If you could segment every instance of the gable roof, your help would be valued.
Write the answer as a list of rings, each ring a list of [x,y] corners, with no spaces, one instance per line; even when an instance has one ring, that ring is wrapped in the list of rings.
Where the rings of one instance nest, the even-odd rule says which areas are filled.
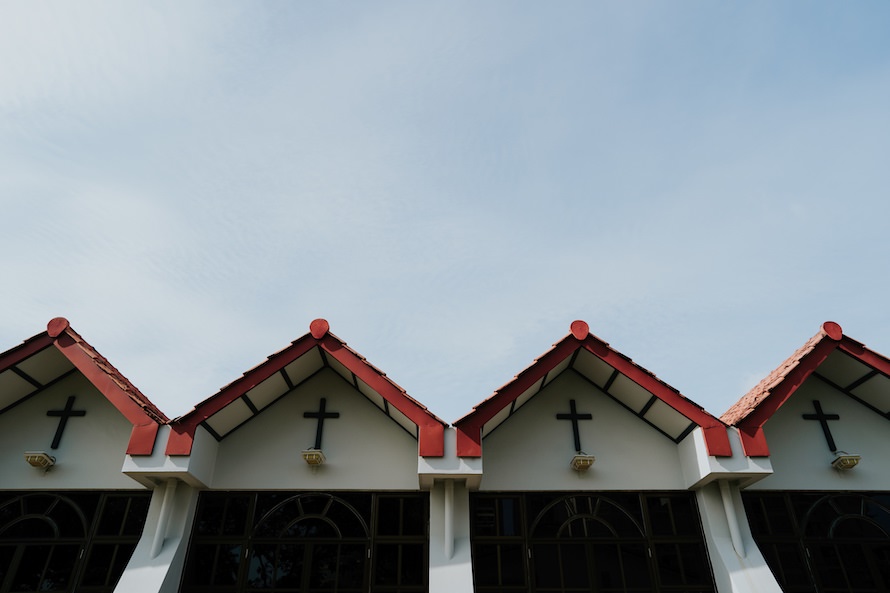
[[[828,320],[821,326],[820,331],[761,381],[721,416],[721,421],[739,428],[744,451],[747,456],[768,456],[769,451],[762,427],[772,416],[810,376],[817,378],[885,417],[890,419],[890,359],[867,348],[861,343],[844,335],[841,326]]]
[[[698,426],[702,428],[709,454],[717,456],[732,456],[725,425],[675,389],[609,346],[606,342],[589,333],[589,325],[579,319],[571,324],[571,332],[486,400],[474,407],[473,411],[455,422],[457,433],[457,454],[461,457],[480,457],[482,439],[560,374],[569,369],[574,370],[604,393],[675,442],[679,442]]]
[[[195,432],[201,425],[216,438],[220,440],[324,368],[331,368],[352,385],[391,419],[418,439],[420,456],[437,457],[444,455],[444,428],[447,424],[433,414],[359,354],[330,332],[328,321],[316,318],[310,325],[310,332],[294,341],[290,346],[272,355],[265,361],[199,404],[189,412],[173,421],[166,451],[168,455],[190,455]]]
[[[30,338],[20,345],[0,354],[0,415],[72,374],[78,371],[134,425],[126,453],[133,455],[151,455],[159,426],[168,422],[167,417],[142,393],[73,329],[67,319],[59,317],[48,322],[47,331]]]

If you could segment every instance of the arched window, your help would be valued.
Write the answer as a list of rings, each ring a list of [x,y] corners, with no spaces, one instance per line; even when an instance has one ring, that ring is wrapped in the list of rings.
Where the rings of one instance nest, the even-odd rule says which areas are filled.
[[[752,533],[766,560],[785,593],[808,592],[856,593],[890,591],[890,494],[861,492],[745,492],[743,498]]]
[[[476,592],[550,592],[587,591],[591,592],[670,591],[713,591],[713,581],[694,498],[688,493],[479,493],[472,496],[473,563]]]
[[[27,591],[70,592],[111,592],[119,579],[141,535],[151,493],[104,493],[90,492],[38,493],[7,493],[0,496],[0,593]]]
[[[201,496],[181,590],[188,593],[207,591],[222,592],[293,591],[346,593],[371,591],[399,593],[422,593],[427,587],[428,496],[424,493],[367,493],[355,492],[319,493],[269,492],[204,492]]]

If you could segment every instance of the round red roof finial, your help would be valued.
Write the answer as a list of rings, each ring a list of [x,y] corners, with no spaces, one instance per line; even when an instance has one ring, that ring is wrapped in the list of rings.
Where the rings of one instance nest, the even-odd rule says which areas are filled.
[[[589,326],[585,321],[581,320],[576,320],[571,323],[570,329],[573,336],[580,341],[586,339],[589,334]]]
[[[63,317],[56,317],[49,321],[47,325],[47,332],[50,337],[55,338],[57,337],[70,326],[69,321]]]
[[[822,329],[827,336],[836,341],[840,341],[843,336],[843,331],[841,327],[838,323],[831,321],[827,321],[822,325]]]
[[[310,333],[314,339],[321,339],[324,335],[328,333],[329,329],[329,324],[324,318],[320,318],[312,321],[310,325]]]

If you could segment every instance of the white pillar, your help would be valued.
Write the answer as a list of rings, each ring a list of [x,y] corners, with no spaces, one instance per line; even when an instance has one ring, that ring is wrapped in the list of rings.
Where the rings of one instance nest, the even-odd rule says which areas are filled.
[[[156,558],[162,549],[170,516],[172,512],[174,497],[178,481],[175,477],[167,480],[165,483],[164,495],[158,521],[155,532],[150,555],[151,558]]]

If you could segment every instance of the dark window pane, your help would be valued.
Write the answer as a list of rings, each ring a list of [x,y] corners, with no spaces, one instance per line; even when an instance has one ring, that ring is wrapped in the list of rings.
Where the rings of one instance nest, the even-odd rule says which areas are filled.
[[[478,544],[473,546],[472,550],[474,579],[477,586],[494,586],[499,585],[499,570],[500,566],[499,557],[499,546],[495,545]]]
[[[475,536],[493,536],[497,534],[497,522],[496,499],[489,497],[478,497],[474,499],[471,528]]]
[[[301,584],[305,551],[305,546],[301,544],[289,544],[278,546],[278,550],[276,572],[276,586],[280,588],[298,588]]]
[[[13,545],[7,545],[5,546],[0,546],[0,583],[3,583],[8,573],[17,547]]]
[[[427,534],[428,512],[426,501],[426,497],[413,496],[403,498],[402,535],[424,536]]]
[[[280,533],[276,534],[278,537],[315,538],[335,538],[339,537],[336,525],[326,519],[313,517],[302,518],[284,528]]]
[[[877,588],[877,584],[869,567],[867,550],[862,546],[854,544],[839,544],[837,547],[838,556],[840,559],[849,584],[852,588],[860,591]]]
[[[376,549],[375,572],[375,584],[380,585],[397,585],[400,567],[399,564],[399,545],[378,545]]]
[[[818,579],[824,587],[841,588],[846,588],[846,581],[841,561],[836,549],[833,545],[827,545],[813,546],[810,549],[814,564],[818,569]]]
[[[860,516],[852,516],[839,518],[832,527],[831,533],[831,537],[835,539],[845,539],[857,541],[865,539],[870,539],[879,540],[887,538],[886,534],[882,531],[880,527],[871,521]]]
[[[367,556],[367,547],[363,544],[342,544],[340,548],[338,575],[339,580],[338,585],[341,590],[346,588],[353,589],[359,589],[363,584],[364,580],[365,564]]]
[[[424,544],[403,544],[401,548],[402,559],[401,580],[400,585],[412,585],[419,586],[423,585],[426,579],[427,566],[426,557],[426,550]]]
[[[124,525],[120,535],[131,537],[138,539],[142,535],[150,504],[151,497],[147,492],[146,495],[133,496],[130,500],[129,510],[125,518]]]
[[[669,497],[656,497],[654,496],[647,499],[647,507],[649,515],[649,520],[653,535],[665,535],[669,536],[677,533],[676,525],[673,514],[671,500]]]
[[[113,544],[106,544],[102,545],[93,545],[88,556],[85,571],[81,581],[82,584],[88,586],[104,586],[107,581],[109,569],[112,565],[114,561],[117,546]]]
[[[322,589],[326,590],[335,588],[337,583],[338,561],[338,550],[339,546],[335,544],[328,545],[324,544],[312,545],[311,560],[306,568],[309,572],[309,585],[314,589]]]
[[[503,545],[500,550],[501,578],[501,584],[506,585],[521,585],[525,583],[525,556],[521,545]]]
[[[34,545],[25,547],[20,561],[16,569],[12,583],[12,590],[17,591],[38,591],[40,586],[43,574],[53,546],[45,545]]]
[[[377,528],[377,533],[381,535],[398,535],[401,531],[401,499],[393,497],[380,497],[378,503]]]
[[[216,545],[197,545],[193,544],[189,551],[189,561],[185,571],[185,575],[184,582],[190,585],[208,584],[214,581],[212,577],[215,563],[216,553]]]
[[[624,579],[628,588],[647,590],[651,589],[651,572],[649,565],[648,548],[643,544],[622,544],[620,547]]]
[[[111,536],[118,535],[122,530],[130,499],[126,497],[107,497],[103,506],[102,513],[98,527],[97,534]]]
[[[796,542],[786,544],[776,544],[769,547],[770,553],[765,555],[769,566],[778,568],[780,573],[776,575],[780,583],[788,587],[805,587],[810,586],[809,572],[799,546]]]
[[[560,571],[557,569],[560,565],[559,549],[557,544],[539,544],[534,546],[533,551],[533,555],[535,571],[535,584],[537,588],[557,588],[561,586],[561,578]]]
[[[212,583],[218,585],[233,585],[237,583],[242,553],[242,547],[239,543],[235,545],[221,545],[216,547],[216,555],[214,568],[211,580]]]
[[[659,577],[663,585],[677,586],[685,584],[682,569],[682,563],[677,544],[662,544],[655,546],[656,563]]]
[[[363,518],[359,510],[352,506],[340,501],[336,501],[327,509],[326,518],[336,525],[342,537],[358,537],[363,538],[368,537],[368,529],[366,525],[366,520],[369,524],[368,518]]]
[[[88,531],[87,522],[82,510],[76,506],[72,501],[60,497],[56,497],[51,504],[47,512],[47,518],[54,523],[61,537],[84,538]],[[89,498],[94,500],[87,501],[90,506],[94,506],[98,495],[94,495],[89,497],[81,496],[81,499]]]
[[[56,545],[53,548],[47,561],[47,565],[40,588],[41,591],[63,591],[67,589],[72,574],[81,549],[80,545]]]
[[[588,570],[588,560],[584,544],[560,544],[559,548],[560,554],[560,567],[563,577],[563,586],[567,588],[588,588],[590,580]]]
[[[19,541],[52,539],[58,536],[58,526],[51,520],[45,517],[29,517],[24,519],[13,521],[3,533],[4,539],[8,541],[15,540]]]
[[[258,544],[253,546],[251,551],[247,569],[247,582],[249,587],[262,589],[275,587],[276,567],[276,555],[277,547],[273,544]]]
[[[711,571],[704,545],[699,543],[679,543],[677,547],[681,562],[684,576],[684,584],[694,586],[706,586],[711,580]]]

